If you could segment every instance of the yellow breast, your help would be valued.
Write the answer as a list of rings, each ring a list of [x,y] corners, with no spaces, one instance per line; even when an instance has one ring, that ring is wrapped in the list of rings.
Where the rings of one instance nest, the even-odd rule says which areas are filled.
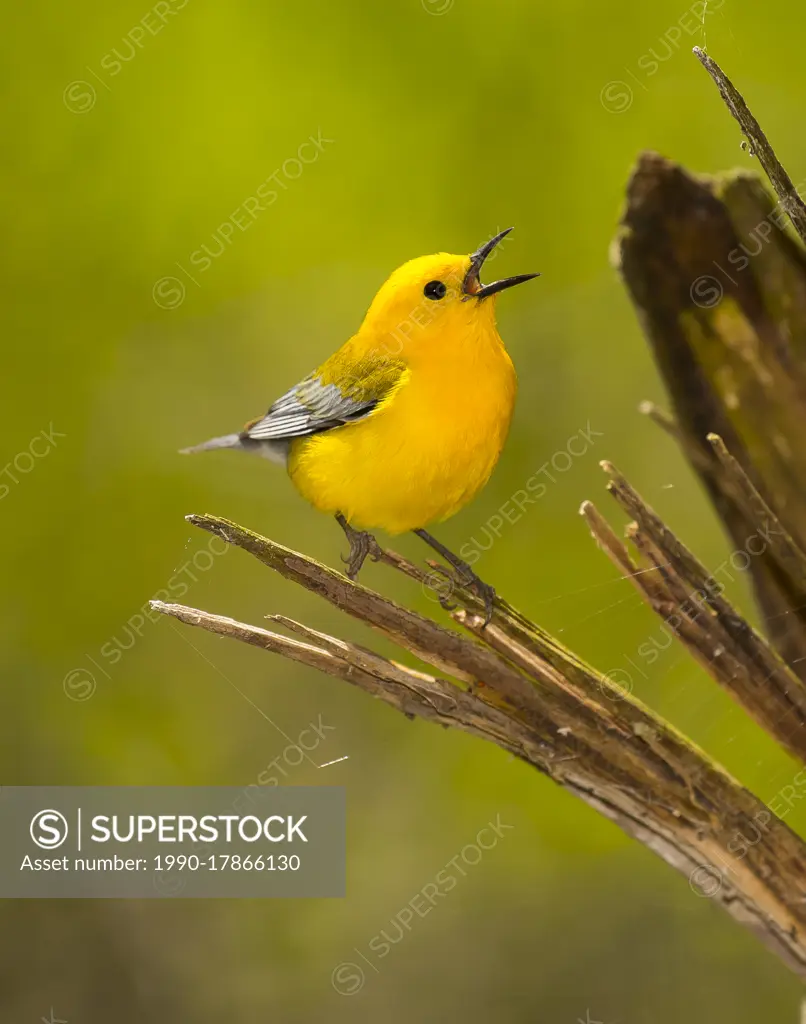
[[[514,406],[516,383],[514,368],[494,327],[453,345],[440,345],[428,357],[409,365],[403,381],[391,397],[363,420],[293,442],[288,465],[290,477],[301,494],[319,510],[333,514],[340,511],[357,528],[379,528],[391,534],[409,531],[449,517],[474,497],[490,476],[505,442]]]

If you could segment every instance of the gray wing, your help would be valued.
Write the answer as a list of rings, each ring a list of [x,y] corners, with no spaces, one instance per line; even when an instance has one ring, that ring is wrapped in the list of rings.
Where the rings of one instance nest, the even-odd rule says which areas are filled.
[[[336,385],[332,383],[324,383],[318,374],[310,375],[275,402],[265,416],[247,425],[241,436],[256,441],[282,441],[326,431],[360,419],[371,413],[399,382],[404,371],[403,365],[389,362],[380,366],[373,366],[370,372],[357,374],[353,380]]]

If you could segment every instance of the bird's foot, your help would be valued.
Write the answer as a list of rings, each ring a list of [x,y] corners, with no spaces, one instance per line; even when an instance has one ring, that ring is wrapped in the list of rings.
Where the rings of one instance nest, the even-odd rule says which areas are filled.
[[[355,580],[367,557],[371,557],[373,561],[378,561],[381,555],[380,547],[372,534],[366,531],[360,531],[354,530],[348,537],[350,545],[350,550],[347,556],[342,556],[342,560],[347,566],[346,574],[349,579]]]
[[[466,565],[462,568],[455,566],[459,574],[458,579],[460,586],[474,590],[484,605],[485,614],[484,621],[484,626],[488,625],[493,617],[496,592],[492,586],[484,581]]]
[[[347,566],[346,574],[349,579],[355,580],[367,557],[370,557],[377,562],[383,553],[375,538],[371,533],[354,529],[340,513],[336,517],[347,537],[350,547],[348,556],[342,556],[342,560]]]
[[[413,531],[447,561],[457,574],[454,581],[458,586],[468,589],[474,590],[484,605],[485,612],[484,627],[489,624],[493,616],[496,593],[493,587],[480,579],[467,562],[456,555],[423,529]]]

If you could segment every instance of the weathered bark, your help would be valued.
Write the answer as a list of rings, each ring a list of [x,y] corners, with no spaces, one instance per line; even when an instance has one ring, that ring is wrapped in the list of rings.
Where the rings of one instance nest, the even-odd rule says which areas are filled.
[[[677,436],[684,452],[703,483],[738,552],[757,542],[757,522],[747,514],[748,486],[737,489],[736,465],[726,463],[707,438],[718,434],[753,490],[772,512],[801,566],[806,548],[806,286],[806,259],[799,245],[778,225],[783,217],[758,180],[741,172],[716,179],[696,178],[656,154],[643,155],[628,185],[628,201],[618,242],[618,263],[671,397]],[[801,572],[792,573],[792,559],[782,563],[769,543],[763,553],[752,558],[750,573],[771,641],[802,680],[806,680],[806,590]]]
[[[701,47],[695,47],[693,52],[716,84],[721,96],[732,115],[739,125],[750,146],[751,153],[758,158],[782,204],[800,237],[806,244],[806,206],[788,174],[780,162],[761,127],[749,109],[743,97],[717,63]]]
[[[390,552],[383,559],[391,566],[426,583],[437,573],[450,583],[454,617],[472,636],[464,636],[400,605],[308,557],[219,518],[193,515],[190,522],[253,554],[259,561],[387,636],[442,674],[427,675],[391,661],[369,650],[278,616],[274,619],[305,640],[178,605],[152,604],[155,608],[182,621],[269,650],[351,682],[401,711],[485,738],[515,754],[591,805],[687,876],[695,892],[713,898],[755,933],[800,976],[806,978],[806,845],[770,810],[672,727],[499,598],[491,624],[485,628],[477,598],[435,562],[428,573]],[[709,617],[726,630],[736,627],[736,612],[720,606]],[[740,650],[734,655],[758,680],[761,669]]]
[[[740,95],[710,57],[696,51],[772,180],[781,204],[778,209],[755,177],[742,173],[699,179],[653,153],[642,156],[628,186],[627,206],[617,244],[619,265],[671,396],[674,418],[651,405],[644,410],[676,440],[699,476],[735,545],[728,562],[751,573],[770,639],[758,634],[726,599],[717,570],[709,573],[608,462],[609,491],[632,520],[626,531],[638,554],[633,556],[590,501],[580,509],[599,545],[706,670],[795,758],[806,760],[806,320],[806,255],[781,222],[785,210],[806,241],[806,207]],[[501,746],[582,799],[687,876],[694,892],[713,898],[753,932],[800,977],[806,979],[806,845],[774,813],[667,723],[500,598],[486,627],[478,597],[436,562],[426,572],[392,552],[381,553],[385,564],[435,588],[466,635],[413,612],[303,555],[220,518],[192,515],[190,522],[251,553],[265,565],[377,630],[436,669],[428,675],[279,615],[270,617],[295,637],[179,605],[151,602],[156,609],[183,622],[263,648],[354,684],[406,714],[463,730]],[[794,782],[806,784],[806,773],[793,769]]]
[[[641,156],[628,185],[626,208],[616,246],[617,261],[675,408],[673,433],[700,478],[739,553],[756,537],[757,516],[747,514],[751,492],[776,518],[790,554],[782,558],[781,544],[770,544],[749,566],[754,588],[772,643],[801,679],[806,680],[806,592],[802,570],[806,548],[806,268],[804,248],[786,232],[787,216],[806,242],[806,208],[800,194],[804,183],[795,186],[738,90],[712,58],[696,47],[694,52],[716,83],[719,92],[769,177],[779,202],[775,204],[758,177],[741,171],[715,177],[696,177],[654,153]],[[718,434],[732,457],[726,460],[708,439]]]
[[[588,502],[581,508],[598,540],[616,566],[630,579],[646,600],[709,673],[725,688],[775,740],[797,759],[806,763],[806,686],[761,635],[752,629],[724,597],[724,585],[710,573],[662,522],[610,463],[604,462],[602,467],[612,476],[607,489],[634,520],[627,528],[627,534],[642,558],[636,562]],[[775,523],[765,506],[757,511],[748,506],[748,521],[753,523],[758,534],[764,533],[783,548],[782,561],[789,553],[785,535],[775,533]],[[718,438],[713,439],[714,447],[721,446],[724,461],[730,458]]]

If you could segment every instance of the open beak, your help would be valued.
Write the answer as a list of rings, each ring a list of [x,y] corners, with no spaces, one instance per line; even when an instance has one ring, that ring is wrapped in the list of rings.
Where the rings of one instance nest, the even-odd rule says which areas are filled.
[[[494,248],[514,229],[508,227],[483,244],[470,258],[471,262],[463,283],[462,290],[465,297],[464,301],[471,297],[482,299],[501,291],[539,276],[539,274],[523,274],[498,280],[483,286],[480,281],[480,272],[485,261]]]

